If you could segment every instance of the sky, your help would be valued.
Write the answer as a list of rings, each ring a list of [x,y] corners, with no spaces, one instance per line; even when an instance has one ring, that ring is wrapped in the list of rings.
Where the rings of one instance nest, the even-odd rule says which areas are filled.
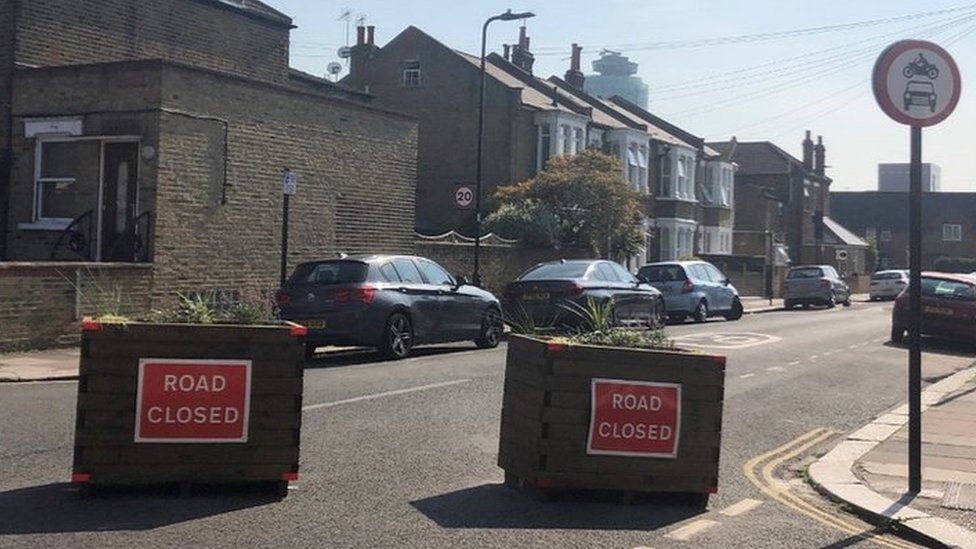
[[[345,10],[351,12],[350,39],[355,40],[355,21],[362,16],[366,25],[376,25],[376,44],[383,45],[412,24],[453,48],[475,53],[480,49],[480,28],[486,18],[509,9],[536,13],[526,24],[536,58],[534,73],[539,76],[563,75],[568,68],[571,43],[582,45],[584,73],[603,48],[620,50],[639,65],[638,75],[650,86],[649,111],[707,140],[772,141],[799,158],[804,129],[823,136],[832,190],[876,190],[878,162],[908,162],[910,129],[886,117],[877,106],[869,85],[873,63],[886,44],[905,38],[928,39],[945,47],[958,63],[962,77],[962,96],[954,113],[942,124],[923,130],[923,161],[941,165],[943,191],[976,191],[976,95],[968,86],[970,74],[976,80],[976,5],[963,0],[686,0],[682,2],[653,0],[517,0],[512,4],[483,0],[263,0],[294,18],[291,57],[293,67],[324,76],[328,63],[339,60],[335,50],[346,43],[346,23],[338,19]],[[489,51],[500,51],[502,44],[516,42],[519,22],[494,22],[489,30]],[[760,40],[703,40],[838,26],[842,28]]]

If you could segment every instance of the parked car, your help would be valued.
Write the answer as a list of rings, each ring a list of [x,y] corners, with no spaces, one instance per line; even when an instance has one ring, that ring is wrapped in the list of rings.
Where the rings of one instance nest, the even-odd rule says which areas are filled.
[[[822,305],[831,308],[840,303],[846,306],[851,306],[851,294],[849,286],[844,282],[834,268],[828,265],[793,266],[789,271],[785,280],[784,307],[789,310],[798,305],[808,306],[813,305]]]
[[[710,316],[722,316],[729,320],[738,320],[743,315],[743,307],[736,289],[726,275],[710,263],[702,261],[675,261],[654,263],[642,266],[638,271],[638,275],[659,290],[664,296],[668,313],[673,319],[684,320],[689,317],[698,322],[703,322]]]
[[[619,326],[654,328],[663,326],[666,316],[664,299],[659,291],[649,284],[640,281],[622,266],[614,262],[605,260],[559,260],[536,265],[505,287],[503,297],[505,309],[514,322],[527,322],[537,327],[575,328],[581,326],[586,319],[578,313],[586,309],[591,300],[599,304],[613,303],[613,324]]]
[[[498,346],[502,330],[500,303],[490,292],[468,284],[464,277],[454,277],[434,261],[420,257],[393,255],[370,255],[301,263],[276,295],[281,318],[308,326],[307,355],[311,356],[317,346],[327,345],[375,346],[385,357],[397,359],[406,357],[414,345],[472,340],[482,349]]]
[[[924,335],[930,335],[971,342],[976,341],[976,279],[968,275],[961,275],[931,272],[923,272],[921,282],[922,319],[920,332]],[[902,342],[909,323],[910,295],[914,288],[910,287],[896,299],[892,317],[891,340],[897,343]]]
[[[896,298],[907,286],[909,282],[909,277],[907,272],[903,270],[882,270],[874,273],[871,278],[869,290],[869,299],[872,301],[879,299]]]

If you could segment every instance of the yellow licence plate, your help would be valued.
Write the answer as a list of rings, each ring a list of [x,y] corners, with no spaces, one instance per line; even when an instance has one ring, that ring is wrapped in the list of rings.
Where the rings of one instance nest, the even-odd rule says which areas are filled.
[[[544,292],[540,293],[528,293],[523,295],[523,299],[528,300],[545,300],[549,299],[550,295],[551,294]]]
[[[924,312],[932,314],[947,316],[953,316],[953,310],[949,308],[926,306],[924,308]]]
[[[308,319],[304,321],[307,328],[314,329],[322,329],[326,327],[326,323],[325,319]]]

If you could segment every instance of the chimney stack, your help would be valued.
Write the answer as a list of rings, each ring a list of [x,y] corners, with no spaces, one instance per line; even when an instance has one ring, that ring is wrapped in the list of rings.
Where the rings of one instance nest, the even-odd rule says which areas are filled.
[[[534,57],[530,50],[530,40],[526,33],[526,27],[523,25],[520,29],[519,40],[518,44],[514,47],[511,53],[511,62],[522,69],[531,74],[534,61]]]
[[[825,148],[822,140],[822,136],[818,135],[817,143],[814,148],[814,171],[817,175],[824,176],[825,174]]]
[[[371,25],[366,27],[367,32],[366,41],[367,45],[374,45],[374,40],[375,26]]]
[[[507,44],[503,44],[503,56],[505,60],[510,60],[511,58],[511,45]]]
[[[364,45],[366,42],[365,38],[366,28],[360,24],[356,29],[357,31],[357,41],[356,45]]]
[[[570,69],[565,74],[565,79],[568,84],[574,88],[582,90],[584,85],[585,77],[580,68],[581,64],[580,59],[582,48],[577,43],[572,44],[572,49]]]
[[[806,130],[804,139],[802,143],[803,154],[803,158],[802,160],[804,169],[808,172],[813,171],[813,143],[811,137],[811,130]]]

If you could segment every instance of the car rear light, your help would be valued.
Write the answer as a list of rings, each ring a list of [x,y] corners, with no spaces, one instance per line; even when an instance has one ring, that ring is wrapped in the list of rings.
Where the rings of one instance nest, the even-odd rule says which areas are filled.
[[[695,291],[695,285],[690,279],[686,279],[682,287],[681,292],[684,293],[690,293]]]
[[[820,280],[819,284],[821,288],[827,289],[831,287],[831,282],[828,280]]]
[[[334,295],[334,300],[337,302],[359,302],[368,304],[372,303],[375,299],[376,288],[372,286],[363,286],[361,287],[336,291]]]
[[[291,298],[288,294],[283,291],[278,291],[275,295],[275,302],[279,307],[289,305],[291,302]]]
[[[573,283],[565,288],[564,292],[566,296],[576,296],[582,293],[584,288],[581,284],[577,283]]]

